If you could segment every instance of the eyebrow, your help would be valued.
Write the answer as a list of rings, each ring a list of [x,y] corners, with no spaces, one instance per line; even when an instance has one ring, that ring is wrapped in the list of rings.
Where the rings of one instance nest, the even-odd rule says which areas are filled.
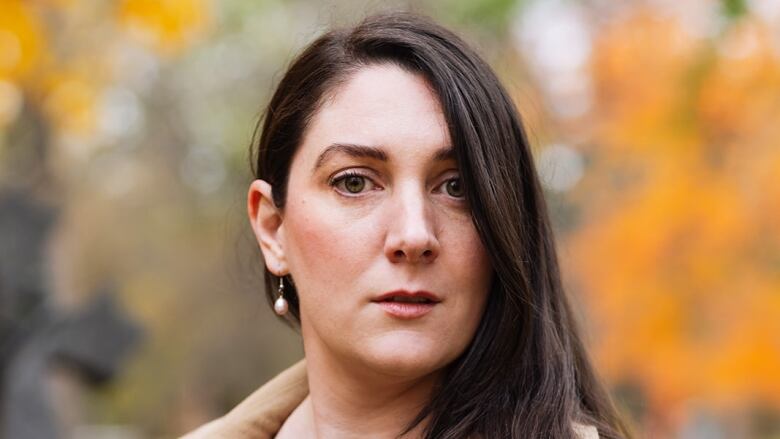
[[[335,143],[328,146],[318,157],[313,168],[313,172],[316,172],[325,162],[338,153],[342,153],[355,158],[370,158],[384,162],[388,162],[389,158],[385,150],[379,147],[347,143]],[[437,150],[433,156],[433,160],[438,161],[443,161],[455,158],[455,150],[450,146],[446,146]]]

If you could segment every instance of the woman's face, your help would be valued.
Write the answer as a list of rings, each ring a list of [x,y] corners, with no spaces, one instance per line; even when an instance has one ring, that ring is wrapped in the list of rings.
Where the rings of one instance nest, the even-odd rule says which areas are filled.
[[[292,162],[286,204],[272,238],[276,251],[263,247],[269,269],[279,275],[289,271],[299,294],[302,333],[307,357],[321,355],[395,376],[421,376],[434,372],[454,360],[472,339],[482,315],[492,277],[492,267],[472,221],[459,178],[459,172],[440,105],[423,78],[391,65],[376,65],[363,68],[354,73],[316,113]],[[402,290],[427,303],[397,303],[404,299]],[[259,179],[249,191],[261,192]]]

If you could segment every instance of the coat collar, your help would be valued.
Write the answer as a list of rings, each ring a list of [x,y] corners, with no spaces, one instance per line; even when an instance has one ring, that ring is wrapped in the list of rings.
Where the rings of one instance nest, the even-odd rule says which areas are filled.
[[[182,438],[189,439],[221,438],[242,439],[272,439],[281,428],[283,423],[306,397],[309,392],[305,360],[302,360],[281,373],[254,392],[226,415],[203,426]],[[583,439],[599,439],[598,430],[593,426],[574,423],[575,432]]]
[[[272,439],[280,429],[284,422],[308,394],[308,383],[306,373],[305,360],[301,360],[259,388],[226,415],[203,426],[187,435],[183,439],[227,438],[236,439]]]

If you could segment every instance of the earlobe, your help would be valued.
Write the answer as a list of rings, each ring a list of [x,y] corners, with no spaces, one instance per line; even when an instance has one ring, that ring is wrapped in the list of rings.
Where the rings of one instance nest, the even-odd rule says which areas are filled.
[[[283,223],[281,213],[273,203],[272,186],[264,180],[257,179],[252,182],[249,188],[247,199],[247,206],[250,223],[269,270],[277,276],[285,275],[287,263],[282,242],[283,232]]]

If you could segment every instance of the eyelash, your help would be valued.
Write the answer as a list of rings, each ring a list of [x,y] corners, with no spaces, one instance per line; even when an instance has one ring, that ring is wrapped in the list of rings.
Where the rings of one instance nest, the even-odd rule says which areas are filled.
[[[330,179],[328,183],[331,187],[337,187],[342,181],[346,181],[347,178],[353,177],[357,177],[365,179],[371,182],[371,184],[376,185],[370,177],[362,173],[351,170],[345,172]],[[348,197],[356,197],[360,196],[360,193],[350,193],[347,191],[337,191],[341,194]],[[446,180],[438,186],[440,187],[448,183],[453,180],[457,180],[460,178],[451,178]],[[465,200],[465,195],[460,198],[453,197],[453,199],[458,200]],[[446,193],[446,189],[442,192]]]

